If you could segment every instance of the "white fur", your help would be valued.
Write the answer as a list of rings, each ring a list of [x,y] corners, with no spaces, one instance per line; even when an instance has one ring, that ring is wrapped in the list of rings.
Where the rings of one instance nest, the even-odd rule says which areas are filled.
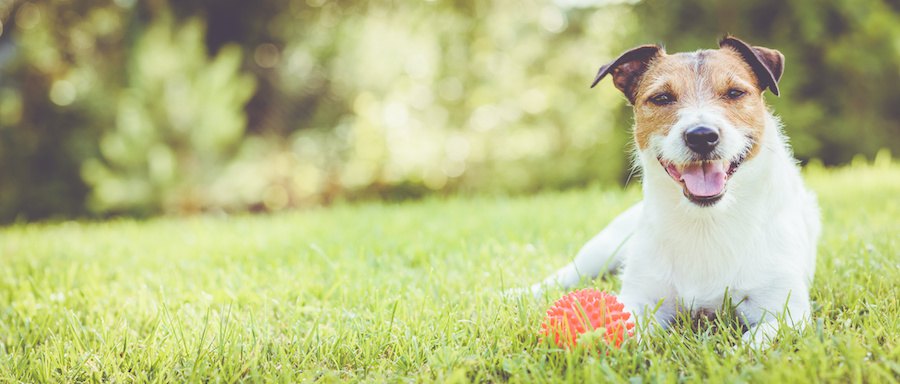
[[[721,112],[705,106],[683,109],[679,120],[667,135],[654,138],[646,150],[637,152],[636,159],[642,169],[644,200],[622,214],[583,247],[572,263],[530,289],[537,296],[549,285],[571,288],[584,277],[591,277],[622,264],[622,286],[619,298],[638,318],[654,319],[664,327],[670,323],[678,308],[716,310],[722,305],[726,291],[738,305],[737,312],[751,328],[743,337],[755,345],[764,345],[777,331],[780,319],[796,328],[802,327],[810,314],[809,289],[814,273],[816,249],[820,228],[819,213],[815,196],[804,187],[798,168],[781,130],[780,122],[767,112],[760,153],[744,162],[728,180],[725,196],[713,206],[703,207],[696,205],[683,196],[681,186],[668,175],[656,158],[661,155],[668,160],[684,161],[689,152],[681,140],[683,129],[698,124],[708,124],[721,128],[721,142],[717,149],[723,158],[736,158],[746,149],[747,141],[742,128],[732,126]]]
[[[744,152],[749,149],[750,143],[746,135],[748,128],[735,127],[725,116],[725,112],[713,103],[704,103],[681,108],[678,112],[679,118],[665,136],[654,135],[650,139],[650,147],[643,157],[648,153],[655,154],[649,158],[656,162],[657,155],[674,163],[681,164],[690,162],[693,156],[692,152],[684,143],[683,139],[685,131],[693,127],[700,126],[716,127],[719,131],[719,141],[714,153],[723,159],[732,160],[736,159]],[[645,165],[642,161],[641,166]]]

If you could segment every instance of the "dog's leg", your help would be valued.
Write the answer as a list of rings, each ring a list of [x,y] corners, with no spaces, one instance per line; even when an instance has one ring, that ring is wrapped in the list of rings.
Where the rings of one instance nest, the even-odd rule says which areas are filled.
[[[639,202],[618,216],[605,228],[582,247],[577,254],[573,262],[554,273],[541,282],[533,285],[529,290],[536,298],[541,296],[546,288],[553,286],[564,288],[570,288],[578,283],[584,278],[594,278],[603,272],[612,271],[620,265],[626,251],[626,244],[636,229],[641,215],[643,204]]]
[[[747,318],[753,318],[757,319],[756,323],[742,335],[743,340],[751,346],[758,349],[767,347],[775,338],[782,323],[798,331],[803,329],[810,318],[810,305],[808,292],[804,287],[797,290],[789,292],[784,295],[787,301],[775,301],[768,303],[754,303],[751,298],[750,303],[742,303],[737,307],[738,312]]]
[[[619,296],[619,301],[623,303],[627,312],[631,313],[631,319],[636,323],[635,332],[635,338],[639,341],[644,338],[668,328],[676,316],[677,310],[676,301],[670,297],[670,293],[674,288],[662,283],[652,274],[646,274],[646,269],[624,270],[622,278],[623,284]]]

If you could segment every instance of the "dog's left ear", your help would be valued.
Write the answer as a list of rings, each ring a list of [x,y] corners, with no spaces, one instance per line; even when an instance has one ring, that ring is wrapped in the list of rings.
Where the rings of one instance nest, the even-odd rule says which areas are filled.
[[[778,82],[782,75],[784,68],[784,57],[779,51],[765,47],[751,46],[744,42],[732,36],[724,36],[719,43],[720,48],[725,47],[730,47],[738,52],[756,74],[759,84],[761,90],[770,89],[774,95],[779,96]]]
[[[647,69],[650,61],[664,53],[663,49],[658,45],[643,45],[625,52],[612,62],[601,66],[590,88],[596,86],[608,73],[612,76],[614,84],[628,99],[633,105],[635,97],[635,89],[641,77]]]

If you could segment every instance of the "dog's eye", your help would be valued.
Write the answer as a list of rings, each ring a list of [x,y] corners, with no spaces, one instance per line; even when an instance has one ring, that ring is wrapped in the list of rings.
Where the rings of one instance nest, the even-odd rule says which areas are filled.
[[[743,91],[738,89],[729,89],[726,94],[727,98],[732,99],[737,99],[745,95],[747,93]]]
[[[675,102],[675,96],[670,93],[667,92],[663,93],[657,94],[649,98],[649,101],[654,104],[659,106],[671,104]]]

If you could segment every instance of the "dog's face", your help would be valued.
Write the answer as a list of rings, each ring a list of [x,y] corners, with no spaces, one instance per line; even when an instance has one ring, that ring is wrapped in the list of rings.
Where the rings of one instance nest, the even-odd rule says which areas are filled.
[[[766,107],[762,95],[766,88],[778,93],[777,82],[783,70],[783,56],[777,51],[761,47],[751,47],[736,39],[727,37],[720,42],[720,49],[667,55],[659,46],[642,46],[626,52],[615,61],[602,67],[594,85],[607,74],[611,74],[615,84],[626,95],[633,106],[635,118],[634,139],[642,156],[656,159],[675,183],[680,184],[684,196],[693,203],[703,206],[713,205],[724,196],[729,178],[737,171],[743,162],[751,159],[758,153],[766,122]]]

